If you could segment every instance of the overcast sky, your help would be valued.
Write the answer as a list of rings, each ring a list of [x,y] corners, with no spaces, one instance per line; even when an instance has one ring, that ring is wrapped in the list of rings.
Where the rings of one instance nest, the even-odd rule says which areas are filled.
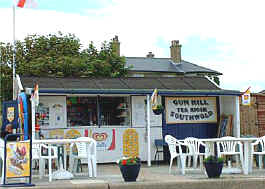
[[[76,35],[86,48],[91,40],[98,46],[104,41],[109,41],[117,34],[121,43],[121,55],[128,56],[145,57],[149,51],[154,53],[156,57],[170,57],[170,52],[169,47],[172,40],[179,40],[182,45],[182,59],[223,73],[221,77],[221,88],[226,89],[245,91],[250,86],[252,92],[259,92],[265,89],[265,50],[264,46],[265,42],[265,25],[264,23],[265,13],[264,9],[265,5],[265,0],[150,0],[35,0],[39,6],[34,9],[20,8],[16,8],[16,39],[23,40],[25,36],[32,34],[54,34],[61,30],[64,34],[71,33]],[[5,42],[12,42],[13,20],[12,4],[14,0],[0,0],[0,41]]]

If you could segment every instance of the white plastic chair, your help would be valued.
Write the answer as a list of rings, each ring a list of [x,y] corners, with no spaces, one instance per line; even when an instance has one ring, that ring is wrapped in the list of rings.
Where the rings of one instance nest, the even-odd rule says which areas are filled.
[[[258,138],[255,142],[251,143],[251,159],[250,163],[251,163],[250,169],[252,170],[253,162],[253,156],[256,155],[258,156],[258,161],[259,169],[262,169],[262,163],[263,165],[262,156],[265,156],[265,136]],[[257,151],[258,149],[258,147],[255,148],[255,146],[257,146],[260,145],[259,151]]]
[[[200,169],[204,168],[203,167],[203,159],[206,154],[205,152],[200,152],[201,147],[207,148],[206,147],[206,145],[201,141],[197,138],[193,137],[188,137],[184,139],[183,145],[187,146],[188,150],[187,156],[189,156],[193,158],[193,168],[197,168],[197,161],[199,156],[200,162]],[[206,149],[205,150],[206,152]]]
[[[165,137],[165,141],[168,145],[169,150],[170,154],[170,158],[169,175],[171,172],[171,170],[173,162],[174,159],[177,158],[177,161],[178,169],[181,165],[181,174],[185,175],[185,166],[186,156],[182,155],[182,151],[181,146],[178,141],[177,139],[170,135],[166,135]],[[178,153],[177,151],[177,147],[179,151]]]
[[[40,174],[41,172],[40,177],[41,179],[44,174],[45,170],[45,160],[48,160],[48,166],[49,182],[53,181],[52,180],[52,159],[55,159],[57,163],[58,161],[58,153],[57,148],[58,147],[49,145],[41,144],[40,145],[40,162],[39,164]],[[45,149],[47,152],[46,154],[42,153],[44,152]],[[51,152],[49,155],[49,151]]]
[[[41,155],[40,144],[32,144],[32,166],[34,162],[36,163],[38,164],[36,164],[39,170],[39,176],[41,176],[40,161]]]
[[[217,144],[217,153],[218,157],[227,156],[227,155],[236,156],[236,164],[238,168],[239,166],[239,161],[238,156],[239,156],[241,164],[241,166],[242,170],[244,165],[243,160],[243,146],[241,142],[233,140],[233,139],[237,139],[235,137],[227,136],[223,137],[220,138],[224,140],[222,141],[218,141]],[[228,165],[230,169],[231,163],[231,162],[228,162]]]
[[[89,177],[96,177],[97,175],[97,169],[96,150],[96,142],[94,139],[87,137],[80,137],[77,139],[84,139],[84,142],[80,142],[72,143],[70,146],[70,171],[74,173],[75,171],[76,173],[77,161],[78,159],[82,160],[83,159],[87,161],[88,165],[88,173]],[[73,151],[74,144],[76,145],[77,149],[77,154],[74,154]],[[89,140],[89,143],[86,141]]]
[[[1,165],[1,184],[3,184],[3,182],[4,176],[3,178],[4,172],[4,165],[3,167],[4,163],[4,139],[3,141],[0,137],[0,159],[1,163],[0,161]]]

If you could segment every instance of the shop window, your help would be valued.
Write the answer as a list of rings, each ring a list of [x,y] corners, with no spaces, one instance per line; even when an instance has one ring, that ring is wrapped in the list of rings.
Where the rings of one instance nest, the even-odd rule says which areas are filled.
[[[75,126],[89,126],[98,125],[97,114],[98,110],[97,109],[97,97],[67,97],[67,125],[68,127]]]
[[[129,97],[100,97],[100,101],[99,99],[100,105],[100,111],[101,109],[100,115],[101,125],[127,125],[125,126],[131,125],[131,121]]]
[[[40,127],[44,128],[49,126],[49,122],[50,118],[48,117],[50,117],[49,108],[48,106],[44,106],[43,103],[40,103],[36,111],[36,119],[37,125],[38,123]]]
[[[77,126],[93,126],[100,125],[104,126],[119,125],[124,125],[128,126],[131,125],[131,119],[129,97],[104,97],[100,96],[100,97],[85,97],[67,97],[67,123],[68,127]],[[100,122],[98,122],[98,108],[97,102],[99,102],[100,109],[99,116]]]

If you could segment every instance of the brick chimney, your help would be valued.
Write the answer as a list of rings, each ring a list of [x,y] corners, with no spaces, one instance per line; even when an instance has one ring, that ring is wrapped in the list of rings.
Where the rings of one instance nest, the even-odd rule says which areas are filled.
[[[173,40],[172,42],[171,40],[170,52],[171,56],[171,60],[175,63],[180,63],[181,61],[181,45],[180,45],[178,40]]]
[[[149,53],[145,56],[148,58],[154,58],[154,54],[151,52],[147,52]]]
[[[118,56],[120,56],[120,43],[118,39],[118,36],[115,36],[112,40],[112,44],[113,52]]]

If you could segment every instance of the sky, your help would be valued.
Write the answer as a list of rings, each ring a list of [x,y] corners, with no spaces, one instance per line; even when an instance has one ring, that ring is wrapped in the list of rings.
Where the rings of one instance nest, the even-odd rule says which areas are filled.
[[[259,92],[265,89],[265,50],[264,46],[265,42],[265,25],[264,23],[265,13],[264,9],[265,5],[265,0],[151,0],[35,0],[38,4],[37,8],[32,9],[26,8],[16,8],[15,15],[15,35],[17,40],[23,40],[26,36],[34,34],[44,35],[49,34],[56,34],[59,30],[64,34],[75,34],[80,40],[85,48],[92,41],[98,48],[102,42],[109,41],[117,35],[121,44],[121,55],[128,57],[145,57],[150,51],[158,58],[163,58],[170,57],[170,46],[172,40],[178,40],[182,46],[182,59],[195,64],[224,73],[220,78],[221,83],[220,87],[224,89],[244,91],[249,87],[252,92]],[[0,0],[0,42],[13,42],[13,13],[12,8],[13,0]]]

